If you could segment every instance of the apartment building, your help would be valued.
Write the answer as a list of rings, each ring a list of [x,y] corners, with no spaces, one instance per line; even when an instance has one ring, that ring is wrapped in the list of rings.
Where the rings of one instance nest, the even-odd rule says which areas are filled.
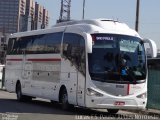
[[[0,63],[4,63],[4,58],[6,51],[7,39],[6,39],[8,35],[13,33],[27,31],[39,29],[43,29],[47,27],[48,27],[49,21],[49,17],[48,10],[47,10],[42,6],[33,0],[0,0]]]

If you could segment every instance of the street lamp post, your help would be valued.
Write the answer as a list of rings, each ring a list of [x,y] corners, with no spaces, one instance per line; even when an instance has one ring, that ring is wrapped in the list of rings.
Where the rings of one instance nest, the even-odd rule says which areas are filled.
[[[136,20],[135,29],[138,33],[139,27],[139,12],[140,0],[137,0],[136,11]]]
[[[85,0],[83,0],[83,12],[82,19],[84,19],[85,13]]]

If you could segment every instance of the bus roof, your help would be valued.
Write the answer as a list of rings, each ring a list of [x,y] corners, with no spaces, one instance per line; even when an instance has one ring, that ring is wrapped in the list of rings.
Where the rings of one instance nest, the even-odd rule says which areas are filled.
[[[80,29],[84,32],[92,34],[97,32],[98,33],[105,33],[118,34],[129,35],[139,37],[139,34],[134,30],[130,28],[124,23],[119,22],[114,20],[108,19],[94,19],[92,20],[76,20],[64,22],[59,23],[48,29],[43,29],[31,31],[16,33],[15,33],[10,36],[11,38],[16,37],[27,36],[41,34],[56,32],[61,32],[65,30],[66,26],[71,27],[75,27],[75,30],[78,25],[78,29]]]

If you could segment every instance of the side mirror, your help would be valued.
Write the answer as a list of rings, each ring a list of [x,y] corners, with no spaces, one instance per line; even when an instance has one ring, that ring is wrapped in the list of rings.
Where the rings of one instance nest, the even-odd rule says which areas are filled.
[[[144,43],[148,43],[151,51],[151,55],[152,59],[153,57],[157,57],[157,46],[155,42],[153,40],[149,39],[143,39]]]

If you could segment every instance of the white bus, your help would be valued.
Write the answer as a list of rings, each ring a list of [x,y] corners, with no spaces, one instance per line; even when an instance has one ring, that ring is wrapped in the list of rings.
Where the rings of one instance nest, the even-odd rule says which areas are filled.
[[[138,34],[138,33],[131,29],[125,24],[117,21],[104,19],[99,19],[95,20],[85,20],[60,23],[49,29],[39,30],[12,34],[9,38],[8,50],[6,58],[5,81],[5,87],[10,92],[16,92],[18,101],[28,100],[36,97],[41,98],[48,99],[52,101],[58,101],[65,110],[70,105],[79,106],[89,108],[106,109],[111,113],[117,113],[119,109],[145,109],[147,101],[147,81],[148,77],[146,59],[146,55],[144,47],[145,42],[149,43],[152,51],[152,57],[156,57],[156,45],[154,41],[147,39],[142,39]]]

